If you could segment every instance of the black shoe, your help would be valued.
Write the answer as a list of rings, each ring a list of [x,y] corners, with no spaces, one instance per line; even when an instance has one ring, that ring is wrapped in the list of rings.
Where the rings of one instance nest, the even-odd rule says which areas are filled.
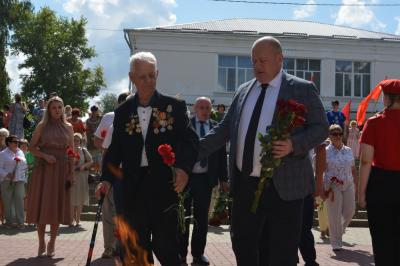
[[[210,265],[209,260],[203,255],[199,256],[193,256],[193,264],[200,265]]]

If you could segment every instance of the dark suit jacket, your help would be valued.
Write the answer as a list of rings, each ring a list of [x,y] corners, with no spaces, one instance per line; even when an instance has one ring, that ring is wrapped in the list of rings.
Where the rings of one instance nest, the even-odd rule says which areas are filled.
[[[175,194],[171,183],[172,179],[172,173],[169,167],[163,163],[161,156],[157,152],[158,146],[162,144],[170,144],[176,155],[176,160],[175,167],[184,169],[189,175],[197,158],[198,140],[197,134],[191,128],[187,114],[187,108],[185,102],[162,94],[156,91],[154,94],[150,103],[154,111],[156,107],[161,112],[166,112],[169,105],[172,109],[171,116],[173,119],[172,130],[165,130],[165,132],[154,131],[156,119],[152,113],[146,137],[146,141],[143,140],[142,133],[134,130],[130,135],[127,131],[127,125],[131,120],[132,116],[137,115],[137,109],[139,100],[137,94],[123,103],[115,110],[114,129],[111,144],[105,156],[104,165],[111,164],[118,167],[122,164],[123,177],[122,182],[125,192],[133,195],[140,190],[147,189],[149,194],[155,193],[163,202],[162,195],[155,192],[166,191],[171,191]],[[143,145],[145,147],[149,168],[151,172],[152,182],[153,188],[143,188],[141,184],[144,182],[138,174],[140,168]],[[102,174],[104,179],[112,183],[116,179],[106,171]]]
[[[284,200],[294,200],[303,198],[313,192],[315,187],[313,171],[310,159],[308,155],[309,150],[315,147],[324,141],[328,135],[328,124],[324,109],[316,89],[313,83],[288,74],[284,72],[282,76],[282,81],[278,99],[292,99],[305,105],[308,111],[305,117],[306,121],[304,125],[295,129],[292,133],[291,137],[294,152],[283,158],[282,165],[274,171],[273,180],[275,186],[280,196]],[[199,158],[203,158],[216,150],[229,140],[230,142],[230,150],[229,167],[231,190],[233,197],[235,196],[236,186],[237,179],[240,177],[236,167],[236,160],[238,131],[241,113],[249,91],[254,85],[257,80],[254,79],[243,84],[238,88],[228,112],[220,123],[210,131],[200,143]],[[276,124],[277,113],[275,109],[272,125]]]
[[[229,181],[228,180],[227,171],[227,160],[226,145],[223,145],[222,147],[215,152],[208,156],[208,169],[209,183],[211,187],[218,185],[218,181],[225,182]],[[218,122],[215,121],[210,119],[210,130],[217,125]],[[192,125],[194,130],[196,131],[196,119],[194,116],[191,120]]]

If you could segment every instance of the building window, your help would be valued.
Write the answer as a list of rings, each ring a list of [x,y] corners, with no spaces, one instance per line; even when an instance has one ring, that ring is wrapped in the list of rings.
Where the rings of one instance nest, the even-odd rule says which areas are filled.
[[[219,90],[230,91],[235,91],[237,87],[241,84],[246,82],[254,78],[253,70],[252,66],[251,57],[249,56],[238,56],[218,55],[218,84]]]
[[[321,60],[313,59],[303,59],[285,58],[283,64],[283,69],[288,73],[304,79],[306,80],[313,81],[317,88],[318,92],[320,91],[320,87],[321,65]]]
[[[370,87],[371,83],[370,79],[371,75],[371,71],[370,62],[348,61],[343,60],[341,61],[336,61],[335,84],[335,96],[361,97],[364,97],[368,95],[370,91]]]

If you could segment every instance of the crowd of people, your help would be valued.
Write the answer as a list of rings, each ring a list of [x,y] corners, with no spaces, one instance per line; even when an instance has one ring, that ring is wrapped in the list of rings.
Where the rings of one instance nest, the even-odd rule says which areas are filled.
[[[122,93],[118,98],[118,106],[115,111],[101,115],[98,106],[90,107],[90,116],[84,123],[80,109],[65,105],[61,98],[54,95],[46,101],[41,101],[33,112],[35,127],[30,143],[24,139],[24,120],[28,109],[17,93],[13,104],[4,106],[0,119],[0,177],[1,191],[0,218],[5,227],[24,228],[25,224],[35,224],[38,232],[38,256],[54,256],[56,239],[59,225],[79,226],[82,207],[89,203],[88,175],[91,170],[102,175],[95,191],[98,197],[105,196],[102,215],[104,244],[103,258],[116,257],[116,264],[126,265],[127,250],[138,250],[116,237],[116,217],[123,220],[137,233],[139,246],[145,251],[144,262],[153,263],[155,255],[162,265],[170,266],[187,265],[189,242],[194,264],[209,265],[209,261],[205,254],[209,217],[215,203],[216,191],[230,193],[234,203],[229,207],[230,215],[232,248],[239,266],[255,265],[286,266],[297,265],[299,249],[306,265],[318,265],[312,228],[315,207],[317,206],[321,238],[329,238],[333,252],[343,251],[342,238],[355,213],[357,203],[367,210],[376,265],[400,265],[398,237],[400,204],[395,192],[400,184],[400,123],[400,80],[387,80],[380,82],[385,109],[368,120],[362,131],[339,110],[339,101],[332,101],[332,110],[325,112],[314,84],[287,74],[282,69],[283,54],[280,42],[271,36],[256,40],[251,50],[255,79],[240,86],[228,110],[219,104],[215,113],[210,97],[200,97],[195,100],[191,116],[184,101],[164,95],[156,89],[158,70],[155,55],[141,51],[131,57],[129,77],[136,88],[136,94]],[[260,160],[261,147],[256,134],[276,124],[275,108],[278,99],[292,99],[303,104],[307,110],[303,123],[287,138],[271,141],[272,156],[284,162],[266,182],[256,212],[251,211],[252,201],[265,167]],[[160,155],[160,146],[170,144],[173,162],[167,164]],[[175,210],[184,207],[184,217],[193,217],[193,230],[189,241],[190,220],[180,221]],[[50,224],[50,239],[46,245],[45,227]],[[184,201],[180,207],[178,200],[183,196]],[[360,172],[356,167],[360,163]]]

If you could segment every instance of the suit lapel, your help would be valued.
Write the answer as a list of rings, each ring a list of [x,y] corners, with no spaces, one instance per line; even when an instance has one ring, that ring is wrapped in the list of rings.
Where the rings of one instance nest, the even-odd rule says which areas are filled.
[[[288,100],[291,94],[291,93],[293,82],[292,78],[289,76],[284,72],[282,74],[282,80],[280,89],[277,100]],[[274,111],[274,113],[272,123],[273,126],[276,122],[277,114],[277,104]]]
[[[236,129],[239,125],[240,120],[242,111],[245,103],[247,99],[249,93],[251,89],[255,84],[256,83],[256,79],[255,79],[251,82],[250,82],[248,86],[241,91],[241,95],[238,97],[240,97],[238,101],[239,112],[238,113],[238,118],[236,121],[236,127],[235,125]]]
[[[133,116],[138,116],[138,114],[137,110],[139,101],[137,92],[133,97],[132,100],[132,104],[128,105],[130,106],[129,113],[129,119]],[[130,139],[135,142],[139,142],[142,147],[143,143],[143,137],[141,133],[137,133],[135,131],[132,135],[132,136]]]

